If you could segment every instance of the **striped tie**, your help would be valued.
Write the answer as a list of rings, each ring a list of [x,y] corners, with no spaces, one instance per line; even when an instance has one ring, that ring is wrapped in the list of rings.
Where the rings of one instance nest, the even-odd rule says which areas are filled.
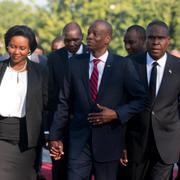
[[[90,90],[92,98],[92,99],[95,103],[97,95],[98,91],[98,78],[99,74],[98,70],[97,65],[100,61],[99,59],[93,59],[93,63],[94,65],[92,73],[89,81],[90,85]]]

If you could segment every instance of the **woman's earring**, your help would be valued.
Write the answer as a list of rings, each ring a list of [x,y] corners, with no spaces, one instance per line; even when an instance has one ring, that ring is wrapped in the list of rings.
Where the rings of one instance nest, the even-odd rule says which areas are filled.
[[[30,49],[28,55],[30,56],[31,55],[31,51]]]

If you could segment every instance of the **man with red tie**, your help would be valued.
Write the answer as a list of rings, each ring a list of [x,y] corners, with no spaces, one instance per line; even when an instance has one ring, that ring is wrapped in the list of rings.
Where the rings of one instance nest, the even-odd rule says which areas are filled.
[[[117,176],[119,161],[123,147],[123,136],[124,124],[132,117],[144,109],[144,100],[146,95],[132,63],[131,61],[109,52],[108,47],[112,37],[112,27],[108,22],[101,20],[97,20],[89,27],[87,38],[87,43],[91,53],[81,55],[74,57],[73,61],[69,61],[69,68],[68,75],[65,77],[63,89],[60,93],[58,109],[55,114],[50,133],[51,154],[55,159],[59,159],[64,154],[63,149],[63,130],[67,124],[69,128],[68,171],[68,180],[89,180],[92,167],[93,165],[95,178],[97,180],[116,180]],[[73,112],[74,118],[68,121],[69,111]]]

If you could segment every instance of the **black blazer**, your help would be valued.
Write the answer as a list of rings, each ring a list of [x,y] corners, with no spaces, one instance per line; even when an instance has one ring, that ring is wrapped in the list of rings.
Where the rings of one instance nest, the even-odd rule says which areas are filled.
[[[167,61],[165,67],[163,78],[155,102],[152,107],[148,106],[146,111],[141,114],[141,117],[136,117],[136,121],[128,121],[128,138],[127,142],[129,145],[129,156],[130,160],[138,162],[142,161],[146,156],[146,148],[150,123],[151,121],[154,134],[156,145],[159,153],[163,161],[170,164],[178,161],[180,154],[180,122],[178,105],[178,101],[180,93],[180,59],[167,53]],[[142,83],[148,93],[148,87],[146,65],[146,53],[137,56],[131,57],[140,76]]]
[[[89,83],[89,63],[90,55],[88,54],[78,56],[72,61],[69,62],[69,74],[65,79],[63,89],[60,94],[58,110],[55,114],[54,120],[50,132],[50,139],[53,140],[63,139],[63,135],[62,131],[67,124],[69,111],[69,107],[72,107],[74,118],[70,120],[68,125],[69,129],[69,156],[72,158],[77,158],[83,149],[90,136],[92,139],[92,149],[95,160],[104,162],[105,161],[117,160],[120,158],[123,146],[123,124],[127,122],[133,115],[141,111],[144,106],[144,99],[145,95],[144,90],[139,80],[136,72],[130,60],[125,60],[121,57],[110,53],[109,54],[104,70],[97,98],[96,103],[113,109],[117,112],[119,117],[117,121],[98,126],[93,126],[88,123],[87,116],[89,113],[97,110],[96,105],[91,99]]]
[[[37,146],[38,140],[39,140],[42,127],[42,113],[44,109],[47,104],[48,94],[47,90],[48,86],[48,72],[43,66],[28,60],[27,63],[27,78],[28,82],[27,85],[26,106],[26,121],[28,140],[28,147],[32,147]],[[4,61],[0,62],[0,84],[6,69],[9,64],[9,59]]]
[[[63,48],[56,50],[56,51],[49,54],[48,57],[47,65],[49,70],[49,89],[48,108],[49,112],[48,115],[45,130],[49,130],[50,127],[52,122],[54,111],[58,110],[57,109],[58,99],[59,95],[59,91],[62,87],[65,74],[67,73],[68,60],[68,52],[66,48],[64,46]],[[83,54],[88,52],[87,50],[87,46],[83,44]]]

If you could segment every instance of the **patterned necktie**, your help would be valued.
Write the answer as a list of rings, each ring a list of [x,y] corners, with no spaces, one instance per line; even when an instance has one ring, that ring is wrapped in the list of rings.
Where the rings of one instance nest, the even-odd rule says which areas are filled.
[[[157,67],[158,63],[157,62],[153,62],[153,66],[151,72],[150,80],[149,85],[149,95],[151,103],[153,103],[155,99],[156,95],[156,86],[157,72]]]
[[[92,98],[92,99],[95,103],[97,95],[98,91],[98,78],[99,74],[98,70],[97,65],[100,61],[99,59],[93,59],[93,66],[94,64],[93,69],[89,82],[90,86],[90,90]]]

